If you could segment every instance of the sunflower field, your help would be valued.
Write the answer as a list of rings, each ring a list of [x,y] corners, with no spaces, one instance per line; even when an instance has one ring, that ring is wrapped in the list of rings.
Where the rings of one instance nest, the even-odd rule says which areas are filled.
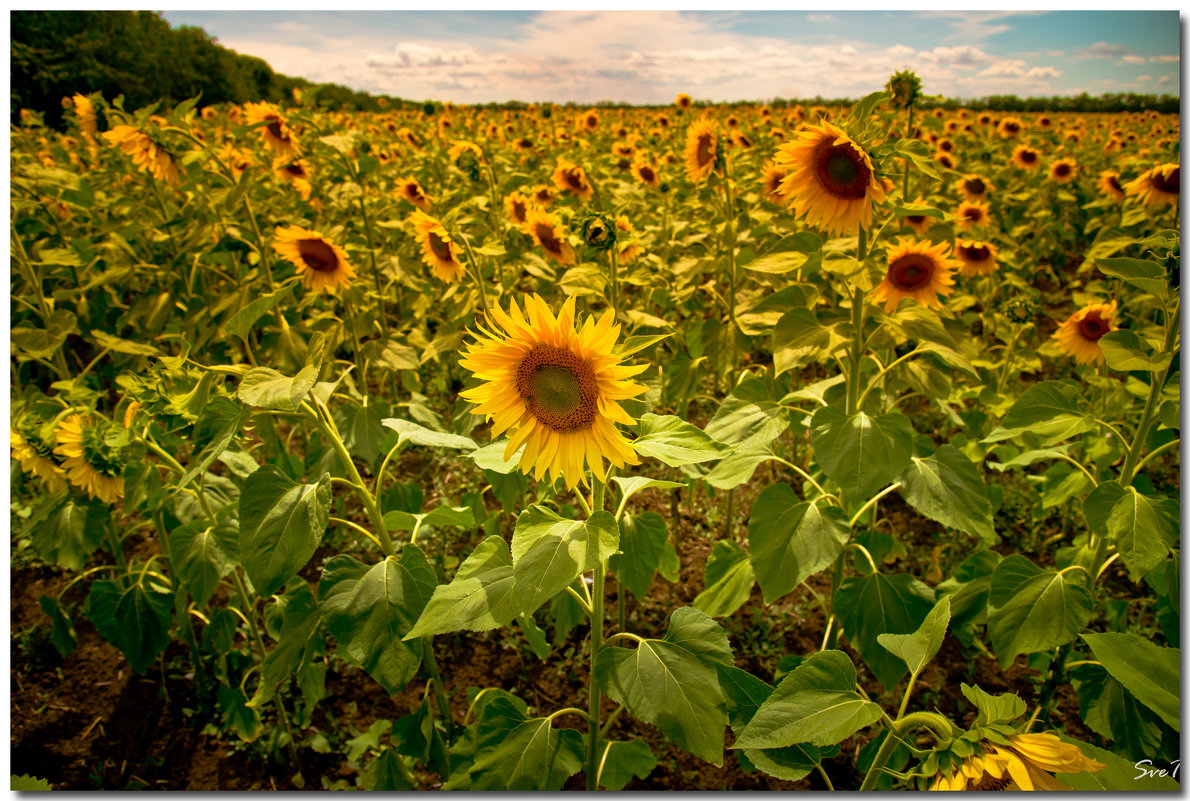
[[[138,108],[98,94],[65,98],[65,132],[27,111],[11,129],[11,584],[13,787],[140,789],[614,790],[677,789],[982,789],[1177,790],[1180,747],[1180,446],[1179,117],[1155,112],[1010,114],[938,107],[908,72],[850,107],[707,105],[680,94],[671,108],[417,106],[345,113],[303,101]]]

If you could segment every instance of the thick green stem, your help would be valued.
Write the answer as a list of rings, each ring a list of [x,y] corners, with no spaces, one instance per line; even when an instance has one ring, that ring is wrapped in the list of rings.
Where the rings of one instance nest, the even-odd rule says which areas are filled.
[[[244,206],[256,240],[262,267],[264,271],[268,287],[270,293],[274,291],[274,280],[271,272],[270,259],[267,248],[249,199],[246,192],[243,196]]]
[[[891,721],[885,715],[884,720],[888,733],[860,787],[860,791],[871,790],[901,737],[913,728],[923,726],[930,728],[938,739],[952,740],[956,732],[949,720],[939,714],[927,712],[917,712]]]
[[[850,369],[847,378],[847,403],[846,410],[848,415],[854,414],[858,409],[860,363],[863,356],[863,326],[864,294],[861,288],[855,287],[852,297],[852,314],[853,336]],[[862,227],[859,232],[857,258],[861,265],[866,261],[867,243],[867,233]]]
[[[372,223],[362,196],[361,194],[357,199],[364,225],[371,268],[374,276],[378,307],[378,313],[383,333],[386,339],[388,334],[387,316],[384,301],[384,294],[382,286],[381,274],[375,256],[375,247]]]
[[[423,663],[430,678],[430,682],[434,693],[440,716],[443,718],[449,741],[453,736],[454,722],[444,682],[433,652],[433,637],[426,637],[422,639],[423,645]],[[449,775],[449,767],[446,771]]]
[[[1129,448],[1125,463],[1120,473],[1119,482],[1123,487],[1128,487],[1133,479],[1150,429],[1154,420],[1157,403],[1174,364],[1173,360],[1161,373],[1152,372],[1150,389],[1140,423],[1136,431],[1135,437]],[[1173,343],[1177,335],[1180,316],[1180,308],[1173,313],[1172,318],[1167,324],[1165,341],[1162,353],[1173,353]]]
[[[589,703],[588,707],[589,723],[587,765],[587,791],[594,791],[598,789],[599,746],[600,738],[600,691],[595,675],[595,664],[603,642],[604,595],[606,572],[606,565],[603,560],[595,567],[592,592],[591,639],[589,681]],[[592,507],[593,514],[603,510],[605,485],[597,479],[593,479]]]
[[[906,157],[903,181],[903,189],[902,196],[905,203],[909,202],[909,184],[911,161]],[[907,107],[907,129],[904,137],[908,139],[913,139],[913,107],[911,102]]]

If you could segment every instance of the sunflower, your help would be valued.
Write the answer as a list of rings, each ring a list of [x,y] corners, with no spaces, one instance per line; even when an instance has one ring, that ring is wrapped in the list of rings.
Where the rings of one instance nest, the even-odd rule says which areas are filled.
[[[458,252],[449,234],[439,220],[419,210],[414,211],[411,219],[417,232],[417,239],[421,246],[423,263],[432,268],[440,280],[447,283],[458,282],[464,275],[464,267],[458,257]]]
[[[35,425],[30,425],[30,421],[21,421],[16,428],[10,428],[10,443],[13,457],[17,460],[24,472],[35,475],[46,483],[48,490],[52,493],[64,492],[67,488],[65,471],[52,458],[51,444],[41,439]]]
[[[108,445],[105,440],[106,429],[110,424],[104,421],[98,425],[92,425],[77,414],[71,414],[60,423],[56,431],[57,446],[53,452],[63,457],[62,466],[70,482],[87,492],[89,496],[113,505],[122,498],[124,490],[123,468],[124,462],[120,451]]]
[[[573,265],[575,261],[575,251],[565,240],[565,236],[555,217],[549,213],[541,209],[534,208],[529,210],[526,221],[522,228],[523,232],[532,238],[536,244],[540,246],[551,259],[563,265]]]
[[[428,214],[432,211],[432,199],[424,192],[417,179],[412,177],[403,177],[397,179],[396,183],[398,195],[420,210]]]
[[[962,202],[956,213],[958,218],[956,222],[956,227],[963,230],[969,230],[974,227],[982,227],[988,223],[988,208],[987,204],[976,202]]]
[[[559,159],[552,177],[555,186],[561,191],[566,191],[570,192],[586,203],[594,196],[594,190],[587,177],[585,170],[581,167],[564,159]]]
[[[260,130],[261,141],[279,158],[294,159],[302,153],[302,147],[295,133],[289,128],[287,118],[281,114],[279,109],[271,103],[263,102],[257,103],[249,102],[244,104],[243,109],[246,123],[252,125],[263,124]]]
[[[691,125],[687,132],[685,151],[686,168],[688,176],[692,182],[700,182],[714,169],[718,152],[718,137],[714,124],[706,119],[701,119]]]
[[[932,246],[929,242],[899,237],[896,246],[888,253],[888,268],[885,278],[873,293],[872,298],[876,302],[884,301],[886,313],[892,313],[902,298],[913,298],[922,304],[935,309],[942,307],[937,294],[949,295],[953,282],[952,271],[960,265],[946,256],[947,244],[942,242]]]
[[[81,130],[86,136],[93,137],[98,133],[98,124],[94,105],[88,97],[76,93],[72,97],[73,108]]]
[[[348,286],[355,275],[355,271],[349,263],[344,251],[317,232],[294,226],[276,230],[274,248],[281,257],[294,264],[306,288],[315,291],[326,291],[336,295],[341,288]]]
[[[1061,350],[1074,357],[1078,364],[1102,363],[1104,358],[1098,342],[1102,336],[1116,329],[1114,322],[1117,306],[1116,300],[1108,304],[1091,304],[1075,312],[1060,326],[1053,336]]]
[[[464,140],[458,140],[453,143],[448,152],[448,156],[449,160],[457,164],[460,158],[466,154],[470,154],[478,161],[482,162],[483,158],[483,151],[478,145],[472,142]]]
[[[1062,184],[1071,182],[1075,177],[1077,172],[1078,166],[1072,159],[1063,158],[1057,160],[1051,164],[1049,174],[1050,179],[1057,183]]]
[[[636,178],[650,188],[655,188],[659,186],[660,180],[657,172],[654,167],[650,164],[639,161],[635,161],[631,166],[632,173]]]
[[[860,227],[868,228],[871,224],[873,203],[882,203],[886,197],[883,185],[877,179],[869,155],[841,129],[824,120],[819,126],[810,125],[796,134],[794,139],[778,147],[776,164],[789,172],[781,184],[781,192],[787,203],[792,205],[797,216],[804,216],[808,224],[820,226],[833,234],[852,234]]]
[[[960,274],[967,276],[989,275],[997,269],[997,260],[998,250],[994,244],[973,240],[956,240],[954,253],[961,265],[959,269]]]
[[[569,490],[584,479],[587,466],[598,480],[605,481],[604,458],[618,467],[640,463],[629,442],[615,427],[615,423],[632,424],[633,420],[617,402],[640,395],[646,387],[628,380],[648,366],[623,366],[612,350],[620,329],[610,308],[597,321],[590,317],[575,331],[575,296],[568,298],[556,318],[539,294],[526,298],[524,314],[513,300],[507,313],[498,305],[487,310],[494,324],[491,331],[481,328],[474,344],[470,344],[459,363],[482,382],[459,394],[478,405],[471,413],[493,418],[492,437],[511,431],[504,458],[509,459],[524,445],[519,467],[526,475],[532,470],[538,481],[548,475],[551,484],[561,476]]]
[[[543,208],[548,206],[553,202],[556,197],[556,193],[554,192],[553,188],[547,185],[539,185],[532,193],[534,203]]]
[[[965,199],[969,201],[978,201],[984,199],[990,191],[994,190],[995,187],[977,174],[966,174],[956,183],[956,187]]]
[[[1120,182],[1120,172],[1108,170],[1100,173],[1100,177],[1096,187],[1104,196],[1111,199],[1116,203],[1122,203],[1126,197],[1124,188]]]
[[[685,93],[679,93],[676,98],[675,103],[679,109],[688,110],[691,106],[693,102],[691,96]]]
[[[513,191],[508,194],[504,199],[504,206],[508,215],[518,227],[522,225],[527,221],[527,214],[530,207],[530,199],[519,192]]]
[[[922,235],[935,223],[935,218],[925,215],[910,214],[904,218],[907,225],[918,235]],[[919,195],[915,202],[916,206],[926,203]]]
[[[639,256],[640,249],[633,239],[634,228],[626,215],[620,215],[616,218],[617,238],[618,242],[625,241],[629,242],[619,251],[618,258],[619,262],[626,265],[632,263]]]
[[[303,200],[308,200],[311,192],[310,178],[312,173],[311,165],[304,159],[298,159],[291,161],[279,161],[274,164],[274,174],[281,180],[292,184],[299,193]]]
[[[786,170],[774,162],[770,162],[765,165],[762,181],[764,196],[773,202],[779,204],[783,203],[783,198],[781,192],[781,183],[788,174]]]
[[[139,170],[150,173],[155,179],[174,185],[180,183],[176,165],[168,152],[152,138],[134,127],[126,125],[118,125],[101,135],[110,143],[117,146],[130,157]]]
[[[1136,197],[1145,206],[1151,208],[1164,205],[1171,205],[1178,201],[1180,194],[1180,165],[1176,163],[1165,163],[1152,168],[1124,186],[1127,195]]]
[[[1031,147],[1022,144],[1017,146],[1012,153],[1011,159],[1014,165],[1021,169],[1028,170],[1033,170],[1038,168],[1041,163],[1041,155],[1039,151]]]
[[[931,786],[930,790],[971,791],[996,790],[1019,791],[1070,791],[1070,787],[1057,780],[1051,773],[1057,772],[1070,774],[1101,771],[1106,765],[1083,755],[1077,745],[1065,743],[1052,733],[1008,734],[1003,745],[981,740],[983,752],[966,758],[952,775],[939,774]]]
[[[1004,138],[1013,138],[1019,135],[1024,128],[1024,124],[1019,118],[1013,117],[1005,117],[1000,122],[997,128],[999,135]]]
[[[948,169],[952,170],[956,168],[957,162],[953,154],[938,150],[933,154],[934,160]]]

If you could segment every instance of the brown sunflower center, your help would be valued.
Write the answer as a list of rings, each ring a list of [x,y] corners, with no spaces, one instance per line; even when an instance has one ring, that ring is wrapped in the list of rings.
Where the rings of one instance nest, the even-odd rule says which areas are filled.
[[[1071,168],[1069,164],[1064,163],[1060,163],[1056,165],[1055,164],[1054,173],[1057,177],[1067,177],[1071,172]]]
[[[817,148],[815,154],[815,171],[819,181],[829,193],[835,196],[852,199],[865,197],[871,178],[871,171],[859,153],[850,144],[832,145],[829,140],[824,140]]]
[[[1151,179],[1151,185],[1158,191],[1168,194],[1180,194],[1180,167],[1173,170],[1168,176],[1163,175],[1159,172],[1155,173]]]
[[[275,120],[266,124],[266,128],[271,135],[276,138],[284,141],[289,139],[282,130],[282,124],[279,120]]]
[[[407,197],[412,200],[416,201],[422,198],[422,193],[419,186],[415,183],[408,183],[405,188]]]
[[[535,233],[543,248],[547,251],[557,253],[561,251],[561,244],[559,240],[556,236],[552,227],[548,223],[538,222],[535,227]]]
[[[959,250],[962,256],[969,261],[985,261],[990,257],[991,253],[989,248],[985,245],[970,245],[966,246],[961,246]]]
[[[1120,192],[1124,191],[1119,181],[1118,176],[1112,175],[1107,177],[1107,184],[1114,190]]]
[[[284,167],[285,172],[296,177],[301,178],[306,177],[306,172],[300,164],[292,163]]]
[[[564,174],[566,183],[573,189],[580,190],[584,188],[584,183],[583,176],[576,170],[567,170]]]
[[[655,174],[651,167],[647,166],[642,166],[640,169],[640,175],[643,180],[647,182],[652,182],[655,178]]]
[[[1014,122],[1006,121],[1003,125],[1004,130],[1008,133],[1013,134],[1020,132],[1020,125]]]
[[[912,225],[921,225],[925,223],[926,219],[926,215],[910,215],[905,219]]]
[[[980,223],[983,219],[983,212],[978,206],[971,206],[960,210],[965,219],[973,223]]]
[[[1037,155],[1034,151],[1028,150],[1023,150],[1019,155],[1020,160],[1025,163],[1034,163],[1037,159]]]
[[[967,193],[974,195],[983,195],[986,190],[986,185],[981,178],[975,178],[965,180],[965,186]]]
[[[714,154],[713,150],[714,138],[712,134],[708,133],[704,133],[699,136],[696,151],[696,157],[699,167],[703,167],[709,163],[714,159]]]
[[[910,292],[917,290],[929,284],[933,276],[935,268],[934,262],[926,255],[915,253],[910,253],[898,258],[889,265],[888,278],[899,291]]]
[[[1096,342],[1104,335],[1109,332],[1110,328],[1109,322],[1102,319],[1098,311],[1092,311],[1085,316],[1079,323],[1079,330],[1081,335],[1084,339],[1092,342]]]
[[[444,261],[452,261],[453,259],[450,243],[439,236],[439,235],[432,231],[428,235],[428,241],[430,249],[436,257]]]
[[[547,344],[537,344],[521,361],[516,373],[516,389],[537,421],[554,431],[569,432],[590,429],[597,412],[598,384],[594,372],[588,362],[567,349]]]
[[[338,265],[338,260],[334,250],[328,243],[320,239],[302,239],[298,241],[299,255],[307,267],[318,272],[335,272]]]
[[[518,200],[514,200],[512,204],[512,210],[514,219],[519,223],[523,223],[526,218],[527,208],[525,202]]]
[[[1011,781],[1011,777],[1006,774],[1000,778],[995,778],[990,774],[984,774],[983,779],[976,785],[970,788],[975,791],[1002,791],[1006,790]]]

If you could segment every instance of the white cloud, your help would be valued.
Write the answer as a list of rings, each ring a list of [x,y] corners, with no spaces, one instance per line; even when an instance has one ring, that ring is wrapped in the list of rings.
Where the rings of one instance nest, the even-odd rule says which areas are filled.
[[[832,14],[821,14],[813,13],[807,15],[806,20],[815,23],[829,23],[837,21]]]
[[[972,42],[981,42],[993,36],[1012,30],[1012,26],[999,21],[1011,17],[1038,14],[1043,12],[1019,11],[999,11],[977,12],[951,11],[925,11],[917,13],[924,17],[944,20],[950,27],[951,31],[945,38],[949,41]]]
[[[982,78],[991,77],[1014,76],[1021,76],[1025,75],[1026,69],[1026,62],[1018,59],[998,61],[980,72],[976,75]]]
[[[1162,85],[1170,83],[1172,80],[1171,76],[1166,75],[1161,77],[1156,81],[1156,85]]]
[[[995,59],[982,50],[970,45],[962,45],[954,47],[937,46],[933,50],[919,52],[916,58],[925,63],[951,66],[962,69],[971,69],[979,65],[991,63]]]
[[[1136,83],[1142,83],[1147,82],[1152,80],[1152,76],[1148,75],[1140,75],[1135,80]]]
[[[1118,58],[1133,53],[1131,48],[1121,45],[1115,45],[1101,40],[1087,47],[1075,49],[1072,57],[1079,60],[1088,59],[1097,59]]]
[[[1116,63],[1117,65],[1128,64],[1142,64],[1146,63],[1146,59],[1142,56],[1129,54],[1130,55],[1125,55]]]
[[[1168,63],[1180,62],[1180,55],[1161,55],[1159,56],[1153,56],[1149,58],[1149,62]]]
[[[1025,73],[1026,77],[1033,78],[1056,78],[1061,77],[1062,72],[1052,67],[1035,67],[1030,69]]]

